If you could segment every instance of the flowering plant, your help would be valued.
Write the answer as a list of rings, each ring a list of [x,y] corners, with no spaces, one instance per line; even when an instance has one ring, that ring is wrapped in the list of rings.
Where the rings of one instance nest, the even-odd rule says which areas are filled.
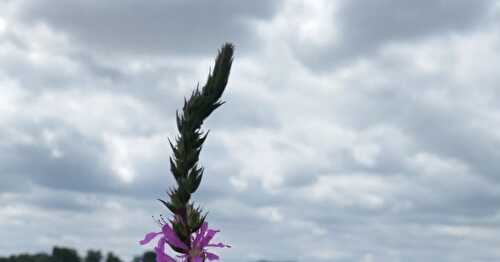
[[[179,239],[168,223],[163,224],[161,232],[152,232],[147,234],[144,239],[140,241],[141,246],[148,243],[158,235],[163,235],[158,242],[157,246],[155,248],[157,262],[175,262],[175,259],[166,254],[164,250],[167,243],[174,247],[182,250],[184,254],[179,256],[184,261],[203,262],[206,257],[209,260],[217,260],[220,258],[215,254],[207,251],[206,247],[229,247],[231,246],[220,243],[215,244],[210,242],[214,236],[219,230],[208,229],[208,225],[205,221],[195,234],[191,236],[191,246],[189,247]]]
[[[162,231],[148,233],[140,243],[142,245],[146,244],[161,234],[161,236],[155,248],[156,262],[175,262],[176,260],[164,252],[166,244],[175,251],[181,254],[177,256],[184,262],[203,262],[207,259],[212,260],[220,259],[217,255],[207,251],[207,247],[231,247],[221,243],[214,244],[210,242],[218,230],[209,229],[206,220],[207,214],[202,215],[201,207],[195,207],[191,200],[191,196],[198,188],[201,182],[203,174],[203,169],[198,163],[200,151],[208,133],[201,131],[201,126],[204,120],[216,109],[224,103],[220,99],[227,85],[233,58],[233,52],[234,48],[232,44],[227,43],[222,46],[217,55],[214,68],[209,74],[206,83],[201,90],[197,87],[192,93],[189,100],[185,100],[181,113],[177,112],[176,122],[179,134],[174,144],[169,140],[174,155],[170,159],[170,170],[176,181],[177,187],[168,191],[169,200],[158,200],[173,213],[173,218],[167,221],[161,214],[158,222]]]

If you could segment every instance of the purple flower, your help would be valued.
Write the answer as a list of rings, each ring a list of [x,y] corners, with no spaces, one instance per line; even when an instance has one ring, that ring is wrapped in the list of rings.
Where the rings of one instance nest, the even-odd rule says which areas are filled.
[[[205,258],[211,261],[220,259],[216,254],[207,251],[206,248],[211,247],[217,247],[222,248],[231,246],[220,243],[215,244],[210,242],[217,232],[221,232],[218,230],[208,229],[208,225],[205,221],[197,232],[196,232],[191,237],[191,246],[188,248],[186,244],[181,241],[177,236],[168,223],[164,224],[161,232],[153,232],[146,234],[145,238],[139,242],[142,246],[148,243],[159,235],[162,235],[155,248],[156,258],[156,262],[176,262],[176,260],[168,255],[164,251],[166,243],[184,251],[184,255],[178,256],[184,262],[190,261],[193,262],[204,262]]]

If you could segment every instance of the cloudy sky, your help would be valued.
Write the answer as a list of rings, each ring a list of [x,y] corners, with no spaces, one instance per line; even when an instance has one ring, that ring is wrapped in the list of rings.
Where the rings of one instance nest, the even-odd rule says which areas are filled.
[[[146,232],[157,229],[150,216],[167,212],[156,200],[174,183],[168,170],[168,139],[176,135],[174,112],[199,81],[203,84],[218,48],[227,40],[236,44],[236,55],[228,88],[223,98],[228,102],[211,116],[205,127],[211,131],[200,160],[207,170],[195,200],[209,211],[209,224],[223,231],[217,238],[233,245],[232,249],[219,251],[224,261],[247,262],[261,259],[330,262],[475,262],[500,260],[500,73],[500,2],[487,0],[403,0],[321,0],[255,1],[134,0],[86,1],[0,0],[0,256],[21,252],[49,251],[56,244],[76,247],[81,251],[92,248],[114,251],[127,259],[148,249],[137,244]]]

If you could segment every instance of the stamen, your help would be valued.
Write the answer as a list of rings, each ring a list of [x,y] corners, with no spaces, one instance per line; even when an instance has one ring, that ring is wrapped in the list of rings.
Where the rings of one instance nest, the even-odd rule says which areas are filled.
[[[163,224],[167,224],[167,222],[164,218],[162,214],[160,214],[160,217],[163,222]]]
[[[153,215],[152,217],[156,224],[160,227],[164,226],[163,225],[159,219],[156,219]]]

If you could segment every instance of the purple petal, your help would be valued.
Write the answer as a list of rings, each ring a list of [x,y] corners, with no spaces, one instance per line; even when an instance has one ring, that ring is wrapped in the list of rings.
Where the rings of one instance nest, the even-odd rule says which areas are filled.
[[[142,245],[144,245],[148,243],[158,235],[163,233],[161,232],[151,232],[147,234],[146,234],[145,238],[142,240],[138,242]]]
[[[207,258],[209,258],[207,259],[211,261],[214,260],[219,260],[219,256],[218,256],[215,254],[208,252],[203,252],[205,253]]]
[[[202,225],[196,234],[196,238],[195,239],[192,243],[193,248],[198,246],[198,244],[203,237],[208,228],[208,223],[204,221]]]
[[[209,229],[205,236],[203,238],[200,242],[199,246],[203,248],[204,247],[208,245],[210,241],[214,236],[217,232],[221,232],[218,230],[213,230]]]
[[[173,246],[184,250],[189,250],[185,243],[184,243],[180,240],[172,229],[169,225],[170,224],[165,224],[162,229],[162,230],[167,242]]]
[[[201,235],[203,235],[206,231],[208,228],[208,224],[207,222],[203,222],[203,223],[199,230]]]
[[[176,262],[173,258],[164,253],[164,250],[166,241],[164,237],[162,237],[155,248],[156,258],[156,262]]]
[[[165,237],[162,237],[158,242],[155,248],[155,249],[160,250],[162,251],[160,252],[163,252],[165,247],[166,241]]]
[[[177,255],[175,256],[182,259],[179,261],[183,262],[187,262],[189,257],[190,256],[185,254],[183,255]]]

